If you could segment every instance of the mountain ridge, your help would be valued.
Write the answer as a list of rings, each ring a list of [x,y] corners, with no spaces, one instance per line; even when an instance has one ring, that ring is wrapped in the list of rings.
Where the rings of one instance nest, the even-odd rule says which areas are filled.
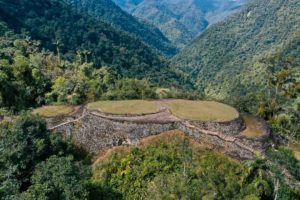
[[[160,1],[156,0],[147,1],[143,0],[136,1],[128,0],[114,0],[114,2],[120,6],[124,10],[136,17],[143,19],[152,23],[160,29],[173,44],[179,48],[182,48],[190,42],[211,24],[224,18],[244,4],[248,0],[241,0],[233,1],[225,0],[227,1],[215,0],[211,1],[205,0],[178,0],[174,1],[164,0]],[[222,13],[221,17],[215,17],[221,13]]]
[[[15,1],[13,5],[10,0],[2,0],[0,6],[0,20],[4,21],[13,31],[20,32],[26,31],[32,39],[41,41],[42,47],[48,50],[59,54],[67,59],[74,59],[79,52],[85,52],[89,62],[93,62],[98,67],[107,65],[114,70],[122,77],[127,77],[156,79],[164,68],[163,63],[165,62],[163,56],[139,40],[120,30],[115,29],[108,24],[93,17],[87,14],[83,14],[75,9],[73,9],[65,2],[54,0],[39,1],[35,0],[31,1],[25,0]]]
[[[299,56],[299,48],[298,46],[300,38],[299,24],[300,20],[298,8],[300,8],[300,3],[294,0],[285,1],[281,0],[272,1],[266,0],[262,1],[254,0],[242,9],[242,11],[232,16],[227,20],[214,25],[204,32],[190,45],[172,59],[172,64],[190,75],[189,76],[195,83],[200,88],[205,91],[206,95],[220,99],[226,98],[233,94],[238,94],[241,90],[250,91],[256,88],[264,89],[266,85],[266,68],[261,64],[260,60],[279,53],[288,54]],[[290,23],[285,23],[287,19]]]
[[[159,29],[149,24],[143,22],[137,19],[133,16],[124,11],[119,7],[111,0],[66,0],[67,4],[68,3],[77,9],[82,11],[83,13],[87,13],[111,25],[116,28],[126,32],[134,37],[136,37],[153,48],[159,51],[168,56],[171,56],[177,53],[177,49],[171,45],[170,41],[161,33]]]

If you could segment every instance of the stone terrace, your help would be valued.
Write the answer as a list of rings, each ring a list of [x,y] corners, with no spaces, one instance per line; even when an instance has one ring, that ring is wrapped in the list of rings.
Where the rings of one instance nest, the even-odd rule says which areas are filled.
[[[67,137],[71,138],[78,144],[90,152],[97,153],[101,150],[116,146],[127,144],[138,144],[140,140],[146,137],[159,134],[166,131],[178,129],[182,131],[192,138],[201,143],[205,143],[216,149],[220,149],[230,156],[240,159],[251,159],[258,155],[263,156],[267,148],[272,144],[270,138],[271,134],[269,129],[266,126],[263,134],[254,138],[249,138],[242,134],[246,127],[243,118],[238,114],[236,118],[229,121],[215,122],[207,122],[194,120],[182,119],[173,115],[169,109],[161,106],[159,111],[155,113],[130,115],[131,116],[105,113],[95,110],[89,110],[84,107],[71,115],[46,118],[49,128],[55,132],[61,132]]]

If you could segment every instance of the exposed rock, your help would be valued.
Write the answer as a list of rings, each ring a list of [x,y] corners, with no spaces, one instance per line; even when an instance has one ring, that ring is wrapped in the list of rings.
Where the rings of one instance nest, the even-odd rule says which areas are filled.
[[[245,124],[242,118],[239,116],[234,120],[226,122],[207,122],[183,120],[172,115],[166,110],[161,110],[160,112],[147,115],[127,116],[114,115],[93,111],[88,111],[83,108],[69,116],[61,116],[54,118],[47,118],[48,127],[55,132],[61,132],[67,137],[71,138],[89,152],[96,153],[104,149],[125,144],[138,144],[141,139],[152,135],[156,135],[163,132],[171,130],[178,129],[182,131],[197,141],[208,144],[216,148],[222,148],[226,154],[241,159],[251,159],[258,155],[264,155],[266,149],[271,145],[270,138],[270,132],[268,128],[265,135],[257,138],[250,139],[240,134],[245,128]]]

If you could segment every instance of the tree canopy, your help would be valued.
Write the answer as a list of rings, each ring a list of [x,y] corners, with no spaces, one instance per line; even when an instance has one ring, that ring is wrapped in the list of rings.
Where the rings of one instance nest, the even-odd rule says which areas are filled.
[[[88,163],[84,162],[86,155],[83,151],[75,146],[69,141],[65,141],[60,134],[52,134],[47,130],[45,121],[35,116],[23,114],[12,123],[5,123],[0,124],[0,145],[1,149],[0,156],[0,198],[4,199],[83,199],[88,195],[87,185],[87,181],[89,177],[89,168]]]

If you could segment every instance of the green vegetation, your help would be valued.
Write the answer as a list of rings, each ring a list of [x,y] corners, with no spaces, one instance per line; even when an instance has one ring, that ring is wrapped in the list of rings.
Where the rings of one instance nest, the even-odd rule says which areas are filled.
[[[166,101],[164,104],[170,109],[173,114],[181,118],[186,119],[196,120],[207,121],[229,121],[234,119],[238,116],[238,112],[233,108],[227,105],[221,103],[210,101],[199,101],[177,100],[169,100],[171,101]]]
[[[145,80],[129,79],[125,79],[121,81],[117,81],[115,85],[113,90],[108,91],[106,95],[105,94],[106,99],[124,100],[124,99],[128,100],[129,99],[151,99],[156,98],[156,93],[155,95],[154,89],[149,83],[149,82]]]
[[[269,121],[273,128],[274,132],[291,138],[300,137],[299,132],[300,128],[299,123],[299,107],[300,101],[299,97],[300,65],[300,53],[299,48],[300,34],[298,25],[300,20],[299,14],[300,3],[296,0],[253,0],[243,8],[241,12],[237,13],[225,21],[212,26],[202,34],[188,47],[172,59],[172,65],[186,74],[186,79],[192,80],[198,90],[203,91],[206,97],[226,102],[233,105],[243,111],[249,112],[262,117]]]
[[[83,13],[73,8],[64,1],[56,0],[46,0],[42,1],[36,0],[19,0],[12,3],[11,0],[2,0],[0,6],[0,21],[5,22],[9,28],[17,33],[25,31],[30,38],[40,41],[42,47],[56,53],[59,59],[63,58],[69,61],[73,61],[77,57],[83,62],[87,63],[92,62],[94,68],[98,68],[106,66],[118,74],[118,78],[122,77],[142,79],[147,77],[151,82],[159,84],[166,81],[167,76],[171,78],[176,77],[167,66],[163,57],[139,40],[131,36],[126,32],[116,29],[96,18],[86,13]]]
[[[80,10],[84,13],[89,13],[103,21],[114,26],[115,27],[127,32],[127,33],[136,37],[145,43],[154,48],[162,52],[167,55],[174,55],[177,50],[172,46],[167,38],[160,32],[158,28],[155,27],[141,21],[122,10],[110,0],[65,0],[69,3],[75,8]]]
[[[158,111],[158,106],[155,102],[151,101],[139,100],[132,100],[128,101],[103,101],[91,103],[87,105],[88,109],[94,110],[98,110],[105,113],[120,114],[139,114],[154,113]]]
[[[276,0],[272,1],[266,0],[255,0],[250,2],[238,13],[226,20],[212,26],[202,34],[189,46],[172,59],[172,64],[176,67],[189,75],[189,78],[193,80],[196,86],[205,92],[205,95],[219,99],[232,99],[248,92],[261,90],[263,92],[267,85],[267,77],[268,73],[266,65],[260,61],[269,57],[273,54],[281,54],[285,57],[290,54],[299,59],[299,47],[300,35],[298,26],[300,18],[299,16],[300,4],[298,0]],[[300,67],[297,64],[294,68]]]
[[[156,112],[162,104],[168,106],[176,116],[186,119],[209,121],[226,121],[237,117],[237,111],[232,107],[215,102],[175,100],[164,101],[160,104],[145,99],[217,99],[237,107],[239,111],[249,112],[264,118],[272,127],[274,134],[279,134],[289,139],[300,138],[300,82],[299,16],[300,4],[299,0],[253,0],[239,13],[207,30],[192,44],[172,60],[171,66],[157,50],[171,56],[175,51],[166,38],[156,29],[123,12],[109,0],[16,0],[0,0],[0,199],[9,200],[50,199],[224,199],[300,199],[300,195],[290,187],[293,181],[300,181],[300,162],[295,156],[299,157],[299,145],[294,143],[289,146],[292,150],[283,148],[269,150],[266,159],[240,163],[215,152],[207,150],[182,137],[173,134],[162,140],[151,141],[146,145],[117,152],[95,164],[92,175],[90,157],[82,150],[60,134],[52,134],[46,127],[46,122],[37,116],[26,114],[26,110],[45,105],[62,105],[58,106],[47,106],[34,110],[33,114],[49,117],[73,112],[75,105],[89,103],[88,108],[116,114],[136,114]],[[170,38],[180,45],[186,43],[191,37],[182,36],[183,25],[202,30],[207,24],[203,11],[195,6],[195,2],[172,9],[161,6],[159,11],[181,12],[180,19],[155,13],[149,4],[164,5],[164,1],[149,1],[144,8],[135,9],[135,14],[142,13],[161,24],[162,20]],[[260,125],[250,118],[246,118],[247,128],[245,135],[252,138],[262,134]],[[133,0],[135,6],[144,0]],[[211,1],[201,1],[211,6]],[[202,18],[195,23],[195,18]]]
[[[300,137],[299,133],[300,127],[299,121],[300,119],[299,110],[300,112],[299,91],[300,93],[298,75],[299,71],[297,65],[300,64],[290,57],[284,58],[280,56],[276,56],[263,62],[267,64],[268,76],[267,75],[268,85],[264,92],[254,92],[238,98],[234,101],[234,105],[243,111],[250,112],[263,118],[268,121],[275,133],[283,136],[289,139],[298,138]]]
[[[75,105],[100,100],[115,100],[156,98],[155,87],[159,86],[174,87],[177,94],[189,94],[193,87],[184,79],[182,74],[177,74],[169,69],[163,59],[148,47],[125,33],[118,31],[101,21],[70,7],[67,3],[55,0],[48,0],[41,2],[36,0],[32,1],[24,0],[16,2],[12,5],[9,1],[5,0],[0,2],[0,103],[0,107],[15,112],[34,107],[54,103]],[[181,89],[189,86],[191,89]],[[21,15],[15,13],[23,13]]]
[[[148,81],[128,78],[120,79],[116,72],[107,67],[95,68],[93,63],[88,63],[82,60],[82,55],[78,54],[75,59],[71,61],[67,61],[52,53],[40,49],[39,42],[30,39],[25,35],[19,35],[10,30],[5,24],[0,23],[0,103],[0,107],[14,112],[45,104],[57,103],[64,104],[79,104],[87,102],[93,102],[100,99],[120,100],[121,99],[135,99],[154,98],[156,95],[153,87]]]
[[[66,115],[72,113],[74,111],[74,107],[70,106],[43,106],[45,107],[38,108],[33,110],[33,114],[39,115],[43,117],[52,117],[62,115]]]
[[[242,163],[232,160],[221,154],[208,150],[175,131],[143,140],[141,147],[124,147],[97,161],[93,166],[92,172],[90,166],[90,160],[86,153],[58,134],[52,134],[46,128],[46,123],[38,117],[24,114],[20,116],[14,121],[0,124],[0,198],[5,200],[22,199],[48,199],[52,200],[61,199],[89,199],[93,200],[102,199],[199,199],[203,198],[214,199],[274,199],[275,194],[280,199],[298,199],[300,195],[284,184],[284,173],[289,172],[295,179],[299,180],[299,162],[293,156],[292,152],[284,149],[277,151],[270,151],[268,155],[270,159],[263,161],[258,160]]]
[[[132,148],[128,151],[116,152],[104,160],[99,163],[95,164],[93,171],[93,184],[100,189],[99,193],[93,193],[96,200],[99,196],[105,199],[272,199],[273,194],[272,185],[268,180],[264,171],[255,168],[247,167],[234,161],[230,160],[223,155],[206,150],[202,148],[193,146],[187,139],[172,134],[164,139],[153,141],[149,144],[143,147]]]
[[[64,157],[60,157],[55,155],[42,162],[37,165],[35,170],[31,178],[32,184],[28,189],[23,195],[23,199],[71,199],[78,200],[87,199],[88,194],[88,189],[87,184],[89,175],[88,172],[88,166],[84,167],[81,163],[75,162],[73,156]]]
[[[114,0],[117,4],[129,13],[138,18],[146,21],[158,27],[173,44],[179,48],[182,48],[190,42],[204,30],[207,28],[211,21],[215,22],[221,19],[223,20],[228,15],[235,11],[241,5],[245,3],[245,0],[226,1],[214,0],[195,0],[191,1],[181,0],[171,1],[151,0],[153,1],[145,0]]]
[[[63,139],[60,134],[52,134],[47,130],[45,121],[37,117],[26,115],[21,115],[12,123],[4,123],[0,124],[0,145],[1,149],[0,154],[0,199],[10,200],[17,199],[70,199],[86,199],[88,192],[87,182],[89,177],[89,163],[85,161],[86,155],[83,151],[79,149],[70,142]]]
[[[30,40],[24,36],[14,34],[2,23],[0,23],[0,107],[13,111],[25,109],[45,102],[44,94],[51,88],[51,79],[56,75],[54,71],[52,71],[54,67],[58,63],[57,57],[38,50],[38,42]]]
[[[284,176],[285,178],[287,173],[290,176],[292,180],[295,180],[299,181],[300,179],[300,161],[295,158],[295,155],[292,150],[291,150],[287,148],[279,148],[278,150],[270,149],[267,153],[268,159],[266,162],[269,166],[269,168],[273,173],[276,179],[281,179],[281,182]]]
[[[162,99],[181,99],[196,100],[200,100],[205,98],[202,92],[197,90],[193,89],[193,87],[188,89],[188,88],[183,89],[181,88],[176,88],[173,87],[169,88],[157,88],[155,91],[157,98]]]

